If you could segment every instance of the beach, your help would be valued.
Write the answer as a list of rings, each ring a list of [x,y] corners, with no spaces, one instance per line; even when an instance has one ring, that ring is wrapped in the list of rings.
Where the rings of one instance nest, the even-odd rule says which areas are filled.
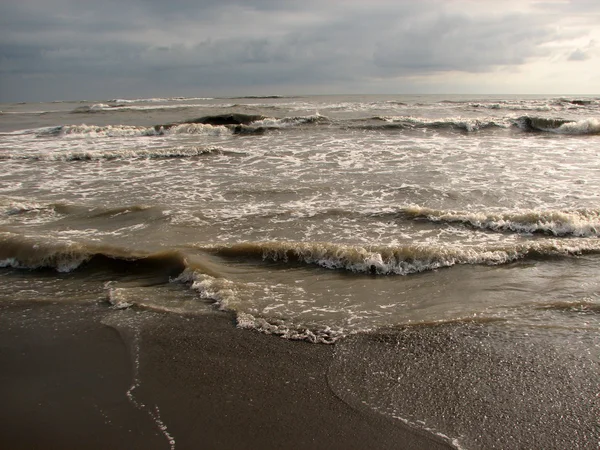
[[[273,448],[399,448],[416,449],[449,448],[442,442],[377,414],[353,409],[334,394],[326,382],[334,348],[289,341],[235,328],[228,314],[191,318],[135,311],[116,311],[119,315],[140,316],[116,319],[117,326],[105,325],[116,312],[96,306],[4,303],[1,307],[1,373],[0,447],[14,449],[136,448],[151,449],[229,448],[234,449]],[[166,429],[160,430],[159,417]]]
[[[471,326],[450,330],[442,328],[357,336],[334,346],[292,341],[236,328],[228,313],[189,317],[140,310],[114,311],[102,305],[4,303],[0,320],[2,349],[0,445],[4,448],[142,448],[146,449],[243,448],[427,449],[462,448],[446,436],[427,433],[390,412],[410,417],[429,417],[428,423],[470,437],[469,448],[517,448],[524,444],[531,448],[594,448],[598,436],[600,407],[597,394],[598,336],[590,334],[578,343],[593,353],[589,359],[575,357],[556,344],[531,337],[528,342],[515,340],[513,350],[493,346],[494,338],[485,327]]]

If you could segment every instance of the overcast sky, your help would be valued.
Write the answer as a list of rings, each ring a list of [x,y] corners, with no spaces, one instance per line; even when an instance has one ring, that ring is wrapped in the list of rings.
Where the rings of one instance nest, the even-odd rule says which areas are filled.
[[[173,96],[217,96],[287,94],[364,93],[435,93],[600,94],[600,0],[545,1],[479,0],[115,0],[3,0],[0,5],[0,101],[39,101],[69,99],[98,99]]]

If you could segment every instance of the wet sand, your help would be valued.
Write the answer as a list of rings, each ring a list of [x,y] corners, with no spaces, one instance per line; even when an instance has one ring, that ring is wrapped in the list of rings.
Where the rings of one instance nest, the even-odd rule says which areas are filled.
[[[213,449],[297,448],[326,449],[448,449],[445,443],[370,411],[352,408],[332,392],[327,381],[327,374],[334,355],[334,347],[289,341],[234,327],[230,316],[223,314],[189,317],[135,310],[115,311],[100,305],[28,304],[5,301],[0,307],[0,448],[15,449],[107,449]]]

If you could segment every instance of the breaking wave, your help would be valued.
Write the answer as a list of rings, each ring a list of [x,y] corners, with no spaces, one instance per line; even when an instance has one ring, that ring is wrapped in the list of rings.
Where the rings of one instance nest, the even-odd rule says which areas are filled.
[[[358,122],[368,122],[359,126],[360,128],[377,130],[386,129],[430,129],[451,130],[469,133],[492,129],[507,129],[513,127],[525,132],[544,132],[568,135],[591,135],[600,134],[600,120],[596,118],[585,118],[577,121],[557,118],[523,116],[516,118],[509,117],[499,118],[476,118],[450,117],[438,119],[430,119],[408,116],[376,116],[369,119],[358,119]]]
[[[188,101],[212,100],[215,98],[205,97],[168,97],[164,98],[148,98],[126,99],[112,99],[107,102],[112,103],[123,104],[136,103],[154,103],[165,102]]]
[[[0,232],[0,267],[33,270],[52,270],[64,273],[75,271],[92,275],[97,279],[99,273],[111,280],[132,276],[138,286],[151,286],[173,282],[186,284],[203,299],[209,300],[221,309],[235,314],[238,327],[251,329],[293,340],[303,340],[315,343],[331,343],[348,334],[349,330],[311,323],[295,323],[293,318],[262,317],[253,309],[252,300],[267,295],[266,285],[260,282],[241,282],[221,276],[216,260],[195,253],[189,254],[176,249],[157,252],[146,252],[92,243],[85,243],[38,237],[32,238],[9,232]],[[521,244],[476,246],[428,245],[382,246],[356,246],[331,243],[301,242],[260,242],[214,247],[198,247],[201,251],[221,257],[242,260],[249,258],[275,263],[308,265],[337,270],[345,270],[362,275],[407,275],[460,264],[500,265],[528,258],[565,257],[600,253],[600,242],[596,239],[571,238],[567,239],[543,239]],[[169,309],[169,305],[148,303],[142,296],[127,295],[128,288],[122,288],[111,282],[105,286],[109,303],[115,308],[127,308],[137,304],[141,307]],[[595,303],[586,303],[565,306],[597,312]],[[104,215],[119,214],[127,209],[118,208],[99,212]],[[553,305],[549,309],[561,309],[562,305]]]
[[[505,232],[506,231],[521,233],[541,233],[559,236],[594,237],[600,236],[600,209],[588,209],[557,211],[559,210],[540,210],[508,211],[495,213],[491,212],[473,212],[447,211],[413,206],[401,210],[402,214],[409,218],[424,219],[434,222],[455,223],[461,223],[479,229]]]
[[[213,276],[193,270],[185,270],[176,278],[171,281],[189,284],[190,288],[198,292],[201,298],[214,302],[221,310],[234,312],[236,316],[236,324],[238,328],[251,329],[267,334],[277,336],[291,340],[301,340],[313,343],[331,344],[348,333],[341,328],[337,329],[327,326],[313,324],[307,325],[299,325],[290,320],[268,317],[261,317],[243,310],[246,298],[261,295],[261,287],[251,283],[237,283],[228,279]]]
[[[409,116],[375,116],[371,120],[386,122],[382,125],[367,126],[367,128],[390,128],[409,129],[420,128],[443,129],[447,129],[472,132],[493,128],[507,128],[511,125],[504,120],[491,118],[481,119],[470,119],[458,117],[452,117],[440,119],[428,119]]]
[[[156,136],[168,134],[193,134],[219,136],[225,134],[231,134],[230,130],[223,126],[215,126],[202,124],[182,123],[165,128],[161,126],[153,127],[148,127],[117,125],[96,126],[84,125],[67,125],[50,128],[41,129],[36,134],[37,137],[48,137],[52,136],[61,137],[72,137],[77,138],[84,137],[88,138],[105,137],[127,137],[150,136]]]
[[[473,108],[477,108],[495,110],[500,110],[502,109],[516,111],[553,111],[557,109],[557,107],[553,105],[546,103],[535,103],[527,102],[523,103],[501,102],[483,103],[475,102],[473,103],[469,103],[469,106]]]
[[[127,137],[156,136],[186,134],[195,135],[218,136],[236,134],[259,134],[271,128],[282,128],[307,124],[329,123],[329,119],[325,116],[317,115],[293,117],[273,118],[257,115],[238,114],[236,113],[201,117],[180,122],[150,126],[112,125],[97,126],[84,124],[78,125],[65,125],[41,128],[34,130],[23,130],[11,133],[15,135],[27,135],[32,134],[40,138],[54,137],[71,138]]]
[[[61,273],[71,272],[79,268],[83,265],[91,265],[97,270],[111,270],[122,274],[152,271],[164,274],[167,282],[170,276],[175,276],[182,272],[186,266],[184,257],[176,251],[169,251],[151,254],[127,250],[122,248],[91,244],[87,244],[69,241],[33,239],[12,233],[2,232],[0,236],[0,267],[22,269],[53,269]]]
[[[600,134],[600,120],[595,118],[588,118],[577,121],[562,119],[523,116],[514,121],[515,126],[522,130],[532,132],[548,132],[567,135],[591,135]]]
[[[276,118],[266,118],[252,122],[252,126],[259,126],[267,128],[282,128],[291,126],[295,126],[307,124],[323,124],[331,122],[327,117],[319,114],[314,115],[290,117],[286,117],[278,119]]]
[[[175,147],[175,148],[141,149],[124,149],[108,151],[104,150],[100,151],[67,151],[35,153],[10,153],[0,154],[0,160],[25,160],[48,161],[88,161],[111,160],[144,159],[192,158],[193,157],[211,155],[234,155],[239,153],[233,152],[225,151],[218,147]]]
[[[329,243],[281,242],[247,243],[204,249],[224,257],[237,257],[260,258],[267,261],[302,263],[319,266],[328,269],[345,270],[357,273],[389,275],[407,275],[457,265],[475,264],[480,265],[497,265],[509,263],[528,258],[558,256],[568,256],[600,252],[600,242],[583,239],[557,240],[550,239],[530,242],[522,244],[510,244],[502,246],[477,246],[429,245],[381,246],[358,246]]]

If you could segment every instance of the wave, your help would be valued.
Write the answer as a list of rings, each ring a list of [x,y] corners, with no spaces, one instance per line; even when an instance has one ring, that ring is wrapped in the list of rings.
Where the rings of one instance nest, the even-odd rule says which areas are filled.
[[[200,108],[229,108],[239,106],[232,103],[224,104],[180,103],[153,103],[147,102],[140,105],[132,101],[127,101],[123,100],[122,103],[106,104],[102,103],[90,105],[79,106],[70,111],[71,114],[88,114],[103,113],[119,111],[138,112],[183,111]]]
[[[247,258],[289,264],[307,264],[334,270],[344,270],[356,273],[390,275],[408,275],[456,265],[500,265],[520,260],[550,257],[565,257],[600,253],[600,240],[580,238],[558,239],[547,238],[521,243],[466,245],[419,244],[388,246],[362,246],[323,242],[292,242],[288,241],[254,242],[212,247],[198,246],[198,250],[226,258],[242,259]],[[54,269],[60,272],[70,272],[91,261],[103,261],[104,267],[122,270],[131,270],[123,266],[145,267],[149,261],[156,266],[163,265],[170,275],[177,275],[187,268],[201,267],[204,274],[212,275],[215,271],[206,269],[205,265],[192,261],[189,256],[174,250],[153,254],[92,243],[82,243],[64,240],[50,240],[38,237],[34,239],[9,232],[0,232],[0,267],[9,267],[25,269]],[[125,213],[130,207],[98,211],[97,214],[107,216]]]
[[[185,121],[162,125],[157,125],[153,128],[160,128],[167,129],[176,126],[187,124],[200,124],[216,126],[235,125],[248,125],[252,123],[266,118],[265,116],[259,115],[254,115],[238,113],[227,113],[229,114],[224,114],[204,116],[199,118],[186,120]]]
[[[70,112],[73,114],[86,114],[100,112],[104,111],[109,110],[116,107],[118,105],[111,105],[100,103],[97,104],[80,106],[75,108]]]
[[[327,269],[344,270],[357,273],[389,275],[408,275],[456,265],[497,265],[509,263],[528,258],[555,256],[568,256],[600,252],[600,241],[583,239],[571,240],[541,240],[520,244],[510,244],[503,246],[478,246],[426,245],[384,246],[356,246],[332,243],[280,242],[247,243],[203,249],[224,257],[259,258],[266,261],[302,263],[319,266]]]
[[[63,225],[74,219],[80,223],[81,220],[89,220],[98,225],[98,220],[106,220],[112,223],[121,224],[125,221],[146,224],[154,223],[158,221],[163,222],[171,220],[171,215],[169,211],[157,206],[138,204],[109,207],[91,207],[86,205],[57,202],[53,203],[42,203],[20,198],[6,198],[0,197],[0,220],[5,223],[12,223],[17,222],[38,223],[56,221],[63,221]]]
[[[10,198],[0,197],[0,217],[9,217],[28,216],[32,215],[48,217],[52,218],[58,214],[59,215],[67,210],[68,206],[66,204],[56,203],[45,204],[31,201],[26,199],[18,198]]]
[[[252,122],[250,125],[268,128],[282,128],[291,126],[295,126],[307,124],[321,124],[330,123],[330,119],[319,114],[314,115],[277,118],[265,118]]]
[[[416,219],[425,219],[433,222],[460,223],[479,229],[505,232],[506,231],[521,233],[541,233],[559,236],[594,237],[600,236],[600,209],[560,210],[532,210],[495,212],[471,212],[438,210],[416,206],[401,209],[400,213],[406,217]]]
[[[600,119],[592,118],[581,119],[577,121],[564,119],[538,117],[522,116],[513,121],[513,124],[520,129],[529,132],[548,132],[567,135],[591,135],[600,134]]]
[[[155,253],[136,252],[128,249],[89,244],[32,239],[11,233],[0,233],[0,267],[7,268],[38,270],[48,269],[63,273],[76,271],[93,274],[96,278],[99,273],[106,273],[110,279],[105,285],[107,301],[114,309],[125,309],[136,305],[147,308],[178,312],[177,306],[175,310],[164,304],[148,303],[144,295],[136,295],[136,288],[127,287],[122,288],[114,278],[134,277],[136,287],[150,286],[169,283],[185,283],[200,294],[200,298],[211,300],[221,309],[236,314],[237,326],[241,328],[252,328],[268,334],[272,334],[294,340],[303,340],[315,343],[332,343],[343,335],[342,330],[335,331],[328,327],[299,325],[281,319],[256,317],[242,310],[245,297],[257,295],[256,286],[252,283],[235,282],[220,276],[210,266],[197,258],[193,259],[178,251],[166,251]]]
[[[211,300],[221,309],[235,313],[238,328],[249,328],[290,339],[321,343],[331,343],[347,334],[348,330],[310,323],[294,323],[293,318],[261,317],[252,310],[252,299],[265,294],[265,285],[258,282],[245,283],[221,277],[210,258],[202,258],[201,254],[193,256],[178,250],[168,250],[160,252],[145,252],[99,244],[26,237],[15,233],[0,232],[0,267],[20,269],[53,270],[63,273],[77,271],[85,276],[91,275],[97,280],[99,275],[110,280],[105,286],[109,303],[115,308],[126,308],[137,304],[141,307],[178,311],[163,303],[148,302],[135,288],[170,283],[186,283],[204,299]],[[347,270],[361,274],[393,274],[406,275],[459,264],[481,264],[494,265],[508,263],[527,258],[565,257],[587,253],[600,253],[600,241],[574,238],[566,240],[546,239],[518,245],[465,247],[415,245],[388,247],[359,247],[332,243],[282,242],[250,243],[199,249],[226,258],[255,258],[285,264],[292,262],[319,266],[329,269]],[[586,311],[598,312],[594,301],[573,305]],[[102,214],[119,214],[122,209],[117,208]],[[113,281],[127,280],[123,289]],[[549,309],[560,309],[562,305],[550,305]]]
[[[232,97],[228,97],[226,98],[233,99],[277,99],[294,98],[298,98],[296,97],[289,97],[278,95],[267,95],[263,96],[250,96]]]
[[[527,132],[545,132],[568,135],[591,135],[600,134],[600,119],[594,118],[588,118],[577,120],[541,117],[523,116],[516,118],[509,117],[499,118],[473,118],[451,117],[436,119],[431,119],[408,116],[377,116],[367,119],[358,119],[357,122],[376,122],[371,124],[361,125],[360,127],[373,130],[384,129],[445,129],[466,132],[474,132],[496,128],[505,129],[514,127]],[[384,122],[384,124],[377,124],[377,122]]]
[[[585,300],[567,301],[557,301],[548,303],[538,304],[535,309],[546,310],[569,313],[592,314],[600,314],[600,303],[595,302],[591,299],[583,299]]]
[[[142,149],[125,149],[109,151],[104,150],[100,151],[70,151],[34,153],[6,153],[0,154],[0,160],[22,160],[45,161],[89,161],[112,160],[145,159],[193,158],[194,157],[212,155],[239,155],[240,153],[225,151],[218,147],[174,147],[176,148]]]
[[[390,128],[409,129],[420,128],[443,129],[452,129],[461,131],[472,132],[493,128],[507,128],[511,125],[504,120],[491,118],[477,119],[470,119],[458,117],[453,117],[438,119],[430,119],[407,116],[374,116],[370,120],[387,122],[384,126],[378,125],[371,126],[370,128]]]
[[[89,268],[95,271],[108,271],[117,273],[121,275],[138,274],[159,276],[164,282],[168,282],[171,277],[177,276],[183,272],[188,265],[184,255],[176,251],[167,251],[156,253],[138,252],[122,248],[93,244],[88,244],[69,241],[55,241],[35,239],[3,231],[0,235],[0,267],[20,269],[52,269],[62,273],[70,272],[83,267]]]
[[[219,136],[232,133],[232,131],[226,127],[191,123],[184,123],[180,124],[175,124],[164,127],[159,125],[151,127],[120,125],[92,126],[94,125],[67,125],[41,129],[37,131],[36,137],[69,137],[78,138],[83,137],[87,138],[92,137],[126,137],[149,136],[157,136],[169,134],[193,134]]]
[[[258,330],[263,333],[277,336],[291,340],[301,340],[313,343],[331,344],[348,333],[342,329],[337,329],[327,326],[312,324],[299,325],[290,320],[286,320],[270,317],[261,317],[242,310],[245,296],[261,295],[262,288],[252,283],[237,283],[227,279],[214,276],[188,269],[171,281],[189,284],[190,288],[198,292],[202,298],[210,300],[216,304],[221,310],[234,312],[236,316],[236,324],[238,328]],[[123,307],[129,307],[128,303],[124,303]],[[115,301],[124,301],[120,297]]]
[[[135,103],[156,103],[165,102],[188,101],[195,101],[210,100],[214,100],[214,98],[208,97],[166,97],[162,98],[147,98],[125,99],[112,99],[107,101],[110,103],[124,104]]]
[[[279,128],[307,124],[329,123],[329,119],[325,116],[317,115],[277,118],[272,118],[260,115],[253,115],[237,113],[214,115],[172,123],[155,125],[151,127],[127,125],[107,125],[99,126],[82,124],[78,125],[63,125],[51,127],[46,127],[33,130],[23,130],[9,133],[13,135],[24,135],[33,134],[38,138],[55,137],[65,137],[76,138],[157,136],[181,134],[188,134],[214,136],[234,134],[260,134],[271,128]]]
[[[503,102],[498,102],[496,103],[469,103],[468,107],[469,106],[473,108],[496,110],[500,110],[503,109],[513,111],[553,111],[558,110],[556,106],[546,103],[537,103],[521,102],[517,103]]]

